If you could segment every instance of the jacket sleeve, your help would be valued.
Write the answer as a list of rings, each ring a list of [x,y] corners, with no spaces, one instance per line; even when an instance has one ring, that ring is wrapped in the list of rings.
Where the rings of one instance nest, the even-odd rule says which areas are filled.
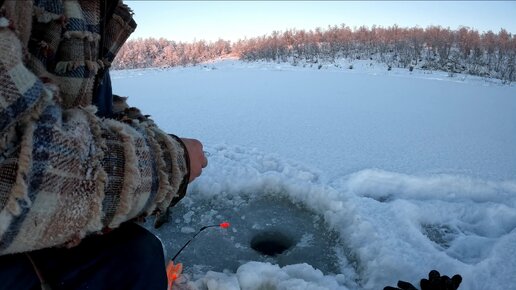
[[[63,109],[59,104],[59,90],[50,83],[45,83],[24,66],[22,44],[14,31],[0,17],[0,90],[0,255],[28,251],[65,244],[106,228],[115,228],[121,223],[139,216],[165,211],[175,197],[182,182],[188,176],[185,150],[179,141],[165,134],[148,119],[127,118],[123,121],[95,117],[94,107]]]

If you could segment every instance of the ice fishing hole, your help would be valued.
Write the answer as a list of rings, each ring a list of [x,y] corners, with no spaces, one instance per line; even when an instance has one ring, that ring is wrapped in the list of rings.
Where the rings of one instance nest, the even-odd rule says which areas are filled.
[[[262,232],[253,237],[251,241],[251,248],[261,254],[268,256],[275,256],[283,253],[294,246],[294,241],[281,232],[275,231],[268,231],[266,232]]]

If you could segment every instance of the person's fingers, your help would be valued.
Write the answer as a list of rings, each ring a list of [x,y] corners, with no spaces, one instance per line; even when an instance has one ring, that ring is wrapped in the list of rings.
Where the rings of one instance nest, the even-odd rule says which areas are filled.
[[[209,152],[205,151],[203,151],[204,160],[202,168],[206,168],[207,167],[209,162],[208,163],[208,158],[211,154]]]
[[[206,168],[208,164],[208,160],[206,154],[203,154],[203,159],[204,159],[203,161],[202,168]]]
[[[462,277],[461,276],[457,274],[458,275],[454,275],[451,279],[453,283],[455,288],[453,289],[458,289],[458,288],[462,281]]]
[[[427,279],[421,279],[420,283],[421,289],[422,290],[428,290],[432,289],[430,287],[430,281]]]
[[[410,283],[403,281],[399,280],[397,285],[400,289],[407,290],[418,290],[417,288]]]
[[[438,279],[440,278],[440,274],[437,270],[433,270],[429,272],[429,281],[436,280],[434,279]]]

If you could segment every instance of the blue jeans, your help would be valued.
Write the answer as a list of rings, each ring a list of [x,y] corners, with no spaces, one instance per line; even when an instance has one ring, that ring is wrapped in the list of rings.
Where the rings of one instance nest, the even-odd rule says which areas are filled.
[[[78,246],[69,249],[61,248],[52,248],[31,252],[30,255],[46,282],[55,290],[76,290],[128,289],[133,290],[140,289],[167,290],[167,282],[163,249],[160,241],[154,235],[138,225],[129,222],[107,234],[87,237]],[[40,281],[27,255],[23,254],[0,256],[0,290],[41,290]]]

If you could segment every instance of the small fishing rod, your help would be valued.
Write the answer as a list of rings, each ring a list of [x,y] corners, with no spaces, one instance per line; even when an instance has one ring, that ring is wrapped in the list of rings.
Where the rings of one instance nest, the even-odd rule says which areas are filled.
[[[168,282],[168,290],[172,290],[172,286],[174,282],[178,279],[182,271],[182,264],[180,263],[174,264],[175,260],[184,249],[204,230],[210,228],[219,227],[223,229],[226,229],[230,227],[230,223],[226,221],[219,224],[203,226],[197,233],[184,244],[169,262],[166,269],[167,276]]]
[[[203,231],[208,228],[219,227],[223,229],[225,229],[229,228],[230,224],[229,222],[221,222],[223,223],[213,225],[203,226],[192,238],[187,241],[179,251],[175,254],[173,258],[171,258],[171,261],[175,261],[175,260],[177,257],[183,250],[185,248]]]

